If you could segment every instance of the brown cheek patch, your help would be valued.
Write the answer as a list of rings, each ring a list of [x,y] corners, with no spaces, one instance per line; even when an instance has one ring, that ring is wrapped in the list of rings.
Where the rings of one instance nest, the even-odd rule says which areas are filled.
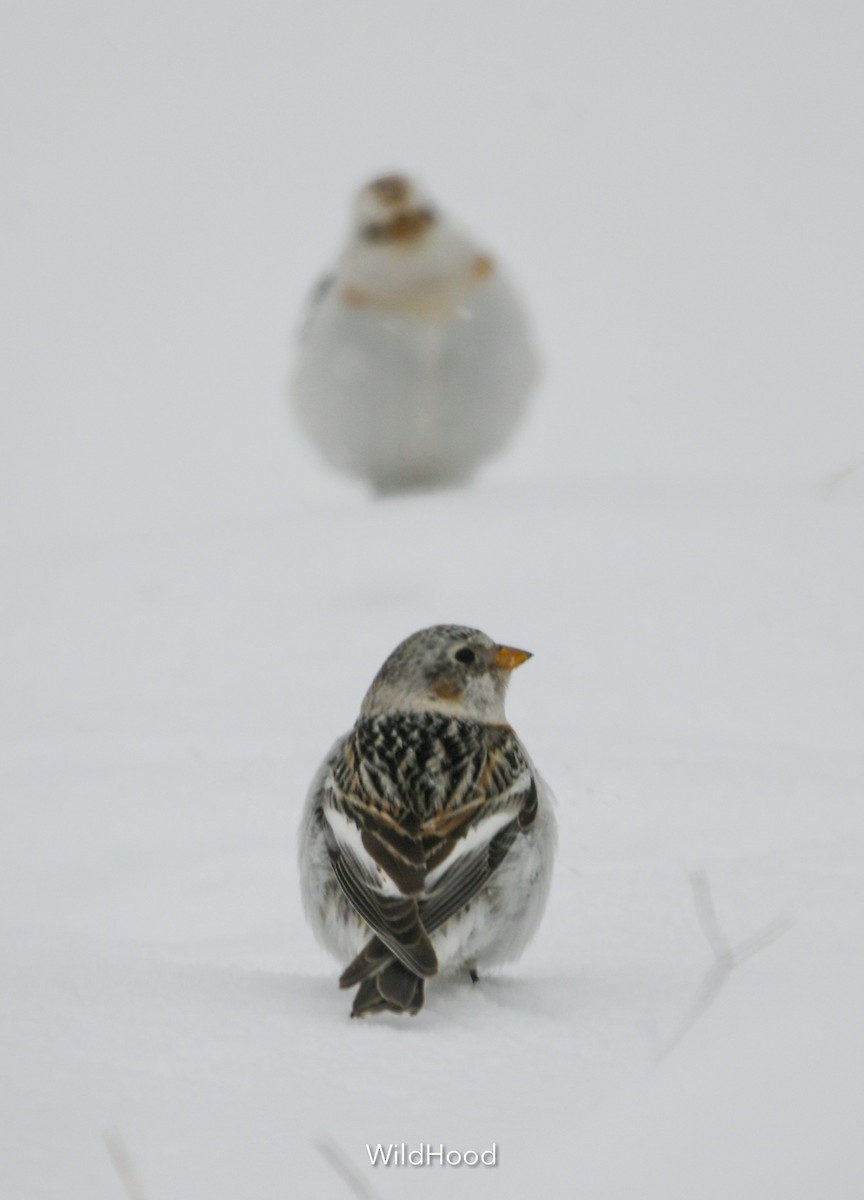
[[[480,280],[485,279],[494,272],[494,264],[490,257],[483,255],[477,255],[472,262],[472,273],[475,279]]]
[[[412,241],[421,236],[433,222],[431,214],[425,210],[419,209],[411,209],[399,214],[386,223],[385,229],[387,239],[395,241]]]
[[[352,285],[346,285],[341,292],[342,301],[352,307],[364,307],[370,305],[373,301],[372,296],[364,290]]]
[[[445,678],[432,685],[430,690],[438,698],[444,700],[457,700],[463,693],[463,688],[454,680]]]

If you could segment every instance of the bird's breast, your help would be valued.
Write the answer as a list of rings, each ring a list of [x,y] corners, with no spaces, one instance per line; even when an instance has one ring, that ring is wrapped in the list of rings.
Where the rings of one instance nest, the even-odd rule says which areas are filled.
[[[438,321],[452,317],[460,307],[468,303],[477,290],[494,274],[494,264],[488,256],[477,255],[460,268],[444,275],[432,274],[426,278],[420,277],[399,287],[387,286],[379,280],[348,279],[341,284],[338,294],[341,303],[350,309],[376,311],[414,321]]]

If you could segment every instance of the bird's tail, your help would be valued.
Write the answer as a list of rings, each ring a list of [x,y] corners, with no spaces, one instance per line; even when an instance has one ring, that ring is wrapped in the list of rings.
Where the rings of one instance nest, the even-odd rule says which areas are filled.
[[[391,956],[391,960],[378,971],[363,978],[353,1002],[351,1017],[359,1017],[374,1013],[384,1011],[414,1015],[420,1011],[424,1002],[424,980]],[[341,986],[348,986],[344,982],[340,979]]]

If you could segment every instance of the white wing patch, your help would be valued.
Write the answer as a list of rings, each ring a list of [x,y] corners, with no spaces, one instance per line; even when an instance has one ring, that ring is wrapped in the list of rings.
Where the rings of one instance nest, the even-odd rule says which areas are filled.
[[[370,887],[383,896],[401,897],[402,893],[392,879],[370,855],[363,844],[361,831],[354,821],[331,804],[326,801],[322,805],[325,818],[341,851],[345,851],[363,872]]]
[[[448,856],[425,877],[425,889],[427,893],[434,888],[445,872],[449,871],[463,858],[474,853],[481,847],[489,843],[501,829],[514,820],[514,812],[508,808],[480,819],[456,844]]]

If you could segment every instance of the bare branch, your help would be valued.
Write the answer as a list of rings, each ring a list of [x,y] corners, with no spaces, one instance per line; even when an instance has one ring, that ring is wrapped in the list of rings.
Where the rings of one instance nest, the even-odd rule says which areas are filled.
[[[740,944],[734,951],[734,966],[738,965],[745,960],[765,948],[791,929],[795,923],[794,918],[788,914],[781,914],[762,930]]]
[[[821,488],[823,496],[827,498],[834,494],[841,485],[864,467],[864,458],[848,464],[842,468],[833,472],[822,480]]]
[[[704,934],[717,960],[725,962],[732,957],[732,951],[728,941],[719,926],[713,901],[713,897],[707,876],[703,871],[691,873],[689,877],[697,917]]]
[[[705,976],[690,1005],[656,1056],[655,1062],[659,1063],[673,1050],[714,1002],[722,989],[730,969],[716,963]]]
[[[102,1137],[109,1155],[130,1200],[147,1200],[147,1194],[141,1182],[129,1150],[119,1129],[114,1127],[103,1130]]]
[[[358,1200],[378,1200],[377,1195],[363,1178],[342,1149],[331,1139],[315,1139],[313,1143],[318,1151],[345,1183]]]
[[[698,921],[715,959],[702,981],[690,1005],[657,1055],[655,1061],[659,1063],[674,1049],[716,1000],[733,970],[748,958],[762,950],[789,930],[795,922],[789,915],[780,916],[750,938],[733,947],[721,928],[717,919],[710,884],[705,872],[693,872],[689,877]]]

